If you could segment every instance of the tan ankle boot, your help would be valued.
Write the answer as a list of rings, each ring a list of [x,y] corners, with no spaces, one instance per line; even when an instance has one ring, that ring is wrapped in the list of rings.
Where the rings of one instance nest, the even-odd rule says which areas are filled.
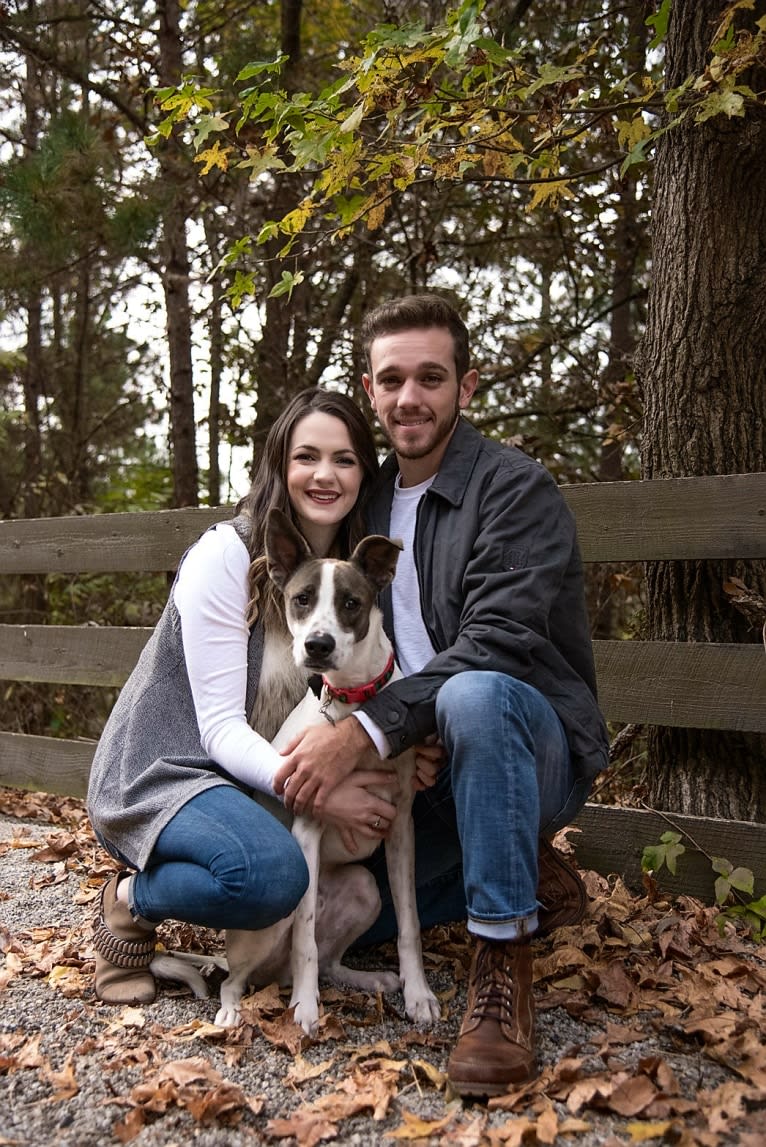
[[[502,1094],[510,1087],[533,1079],[537,1074],[534,1040],[534,1005],[532,993],[532,953],[529,941],[495,942],[478,937],[470,974],[467,1008],[457,1043],[448,1063],[447,1073],[452,1089],[461,1095],[488,1096]]]
[[[93,946],[96,952],[95,983],[96,996],[104,1002],[121,1005],[153,1002],[156,995],[156,983],[148,967],[154,955],[156,936],[155,926],[148,921],[132,916],[127,904],[116,899],[118,882],[129,873],[120,873],[107,883],[102,892],[100,915],[95,924]]]

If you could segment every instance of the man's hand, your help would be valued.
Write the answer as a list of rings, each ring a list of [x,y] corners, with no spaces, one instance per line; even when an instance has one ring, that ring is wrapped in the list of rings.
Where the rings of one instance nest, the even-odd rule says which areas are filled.
[[[416,772],[413,784],[415,791],[421,791],[435,785],[439,773],[446,761],[446,755],[443,745],[437,740],[436,735],[432,735],[426,742],[414,746]]]
[[[357,767],[372,747],[372,743],[359,721],[350,716],[333,726],[310,726],[292,740],[281,753],[286,760],[274,776],[274,789],[278,796],[284,796],[285,806],[295,814],[307,813],[319,817],[323,815],[328,794]]]

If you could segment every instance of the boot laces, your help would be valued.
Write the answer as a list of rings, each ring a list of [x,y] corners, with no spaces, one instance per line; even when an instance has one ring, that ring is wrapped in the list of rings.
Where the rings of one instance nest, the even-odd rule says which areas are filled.
[[[500,1023],[509,1023],[513,1015],[513,969],[503,944],[484,944],[480,949],[477,955],[475,974],[476,991],[471,1012],[471,1019],[493,1019]]]

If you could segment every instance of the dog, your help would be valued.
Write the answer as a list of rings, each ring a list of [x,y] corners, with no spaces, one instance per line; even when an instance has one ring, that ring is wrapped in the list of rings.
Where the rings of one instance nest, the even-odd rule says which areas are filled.
[[[397,812],[384,849],[398,928],[399,973],[355,970],[342,964],[343,955],[377,918],[381,901],[374,877],[366,867],[352,862],[366,859],[377,846],[377,840],[359,839],[356,853],[349,852],[338,830],[303,814],[295,816],[291,830],[303,849],[310,873],[309,889],[291,917],[261,931],[226,930],[226,978],[221,987],[221,1005],[214,1022],[225,1028],[240,1023],[240,1002],[248,984],[291,983],[294,1019],[308,1035],[315,1033],[319,1020],[319,979],[368,991],[403,991],[406,1015],[422,1028],[439,1019],[439,1003],[428,985],[424,971],[414,883],[414,829],[411,816],[415,759],[411,750],[384,762],[371,746],[370,757],[361,767],[392,771],[392,788],[375,790],[395,804]],[[375,691],[400,675],[374,599],[393,579],[401,543],[376,535],[363,539],[348,560],[314,559],[305,540],[285,514],[273,508],[266,519],[265,546],[269,575],[282,593],[295,664],[324,676],[319,698],[310,688],[276,735],[273,744],[280,749],[310,724],[334,723],[352,712],[365,688]]]

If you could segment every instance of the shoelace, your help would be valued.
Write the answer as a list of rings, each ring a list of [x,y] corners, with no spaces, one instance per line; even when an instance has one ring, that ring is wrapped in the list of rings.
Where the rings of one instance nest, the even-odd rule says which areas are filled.
[[[510,1023],[513,1015],[513,984],[511,964],[506,960],[504,949],[487,946],[478,953],[476,971],[477,989],[471,1013],[471,1019],[493,1019],[501,1023]]]

